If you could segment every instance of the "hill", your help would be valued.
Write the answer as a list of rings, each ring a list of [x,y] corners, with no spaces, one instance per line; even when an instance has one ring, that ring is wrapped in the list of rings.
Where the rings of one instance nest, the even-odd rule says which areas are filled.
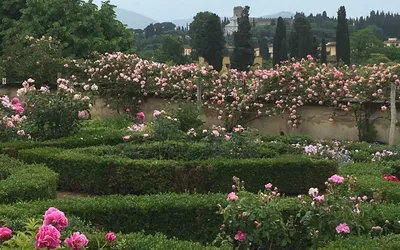
[[[141,14],[137,13],[133,11],[125,10],[127,9],[116,8],[115,11],[116,11],[117,19],[128,26],[128,28],[139,29],[143,29],[151,23],[155,23],[159,22],[155,20]]]

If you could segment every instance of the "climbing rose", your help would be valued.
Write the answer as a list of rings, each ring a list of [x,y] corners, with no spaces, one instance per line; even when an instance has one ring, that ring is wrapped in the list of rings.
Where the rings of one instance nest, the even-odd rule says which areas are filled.
[[[42,248],[55,249],[59,247],[61,242],[60,238],[59,240],[61,234],[60,233],[54,226],[50,225],[44,225],[40,227],[39,231],[36,236],[36,242],[35,247],[38,249]]]
[[[8,240],[12,238],[12,232],[9,228],[5,227],[1,227],[3,228],[0,228],[0,241],[3,241]]]
[[[106,237],[107,242],[111,243],[115,241],[117,237],[116,236],[114,232],[110,232],[106,234],[105,239]]]
[[[44,216],[44,220],[43,224],[44,226],[49,225],[51,225],[61,232],[64,228],[68,226],[68,220],[65,216],[64,213],[57,209],[53,207],[50,207],[46,212]]]
[[[235,201],[239,198],[238,197],[235,192],[232,192],[228,194],[228,196],[227,200],[230,201]]]
[[[64,241],[68,246],[74,250],[81,250],[88,244],[88,240],[86,236],[83,234],[78,233],[80,232],[76,232]]]
[[[265,185],[266,190],[267,189],[271,189],[273,185],[270,183],[269,183]]]
[[[238,231],[234,237],[234,239],[241,242],[244,241],[247,235],[247,234],[241,231]]]
[[[350,229],[346,223],[341,223],[343,224],[339,224],[336,228],[337,233],[348,233],[346,234],[350,233]]]

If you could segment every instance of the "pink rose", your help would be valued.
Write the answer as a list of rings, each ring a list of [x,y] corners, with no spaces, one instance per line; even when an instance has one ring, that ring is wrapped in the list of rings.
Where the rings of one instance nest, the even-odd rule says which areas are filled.
[[[382,106],[381,109],[382,111],[386,111],[388,108],[386,106]]]
[[[129,135],[125,136],[123,138],[124,141],[127,141],[131,139],[131,136]]]
[[[85,118],[86,114],[85,111],[78,111],[78,118],[81,119]]]
[[[316,201],[320,202],[324,201],[324,195],[319,195],[321,196],[316,196],[315,199]]]
[[[64,241],[68,246],[74,250],[82,250],[83,248],[83,247],[87,246],[88,242],[88,241],[87,237],[83,234],[78,233],[80,232],[75,232],[75,233]]]
[[[154,110],[153,114],[155,118],[156,117],[157,117],[161,115],[163,113],[157,110]]]
[[[18,130],[17,133],[17,135],[22,136],[26,135],[25,134],[24,130]]]
[[[61,231],[66,227],[68,226],[68,220],[64,214],[64,213],[57,209],[53,207],[50,207],[46,212],[44,216],[44,219],[43,226],[50,225],[54,226],[57,230]]]
[[[213,130],[212,133],[215,137],[221,136],[220,135],[220,134],[217,130]]]
[[[267,189],[271,189],[273,185],[270,183],[269,183],[265,185],[266,190]]]
[[[244,241],[247,235],[247,234],[241,231],[238,231],[234,237],[234,239],[241,242]]]
[[[114,232],[110,232],[108,233],[107,233],[105,237],[107,242],[111,243],[115,241],[117,237],[116,236]]]
[[[61,235],[58,229],[51,225],[44,225],[40,227],[39,231],[36,236],[36,242],[35,247],[38,249],[42,248],[55,249],[59,247],[61,242],[60,237]]]
[[[12,100],[13,105],[14,104],[18,104],[19,103],[19,99],[16,97],[15,96]]]
[[[344,178],[338,175],[334,175],[332,176],[327,180],[330,182],[340,184],[344,181]]]
[[[238,200],[238,197],[235,192],[232,192],[228,194],[228,196],[227,200],[230,201],[234,201]]]
[[[145,114],[143,112],[139,112],[138,114],[137,112],[137,118],[140,120],[144,120],[145,118]]]
[[[350,229],[346,223],[341,223],[343,224],[339,224],[336,228],[337,233],[348,233],[346,234],[350,233]]]
[[[1,227],[0,230],[0,241],[4,241],[8,240],[12,238],[12,230],[8,229],[10,228],[5,227]]]

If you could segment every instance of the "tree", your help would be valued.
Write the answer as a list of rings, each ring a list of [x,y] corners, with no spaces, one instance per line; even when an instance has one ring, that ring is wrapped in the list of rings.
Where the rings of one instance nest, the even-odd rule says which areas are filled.
[[[287,60],[287,49],[286,30],[286,26],[284,21],[282,17],[279,17],[277,23],[275,35],[273,42],[273,63],[274,65],[278,64],[283,61]]]
[[[208,19],[212,14],[211,12],[201,12],[196,14],[196,15],[193,19],[192,23],[190,23],[189,34],[191,41],[190,41],[193,49],[199,56],[203,56],[205,53],[207,49],[207,32],[206,27]]]
[[[327,61],[327,57],[326,42],[325,38],[322,38],[321,45],[321,58],[320,56],[321,60],[320,58],[321,63],[325,63],[326,65]]]
[[[157,51],[156,55],[156,59],[160,62],[166,63],[167,62],[171,62],[178,64],[183,64],[185,63],[185,59],[183,54],[184,50],[183,40],[179,37],[178,37],[168,34],[162,36],[161,46],[159,50]]]
[[[350,42],[348,24],[346,16],[346,11],[344,6],[341,6],[338,12],[338,20],[336,34],[336,56],[337,62],[343,61],[346,65],[350,65]]]
[[[373,27],[369,26],[369,27],[357,31],[352,34],[350,39],[351,43],[351,58],[353,63],[360,64],[367,62],[370,57],[372,53],[376,53],[384,46],[381,40],[375,35],[373,31]]]
[[[204,52],[203,56],[206,62],[207,62],[211,65],[219,72],[222,68],[223,56],[223,52],[225,45],[225,40],[220,18],[217,14],[212,14],[208,17],[207,22],[205,27],[207,32],[206,41],[206,49]]]
[[[265,38],[260,39],[259,43],[260,53],[261,57],[265,60],[270,60],[270,54],[268,44],[269,46],[269,39],[267,37],[263,37]]]
[[[252,64],[253,66],[254,60],[254,48],[252,44],[251,25],[249,19],[249,13],[250,7],[246,6],[243,11],[240,18],[238,20],[238,31],[234,33],[234,51],[231,60],[231,67],[238,70],[247,71]]]
[[[313,55],[313,35],[311,30],[311,26],[309,22],[305,16],[301,14],[296,15],[293,26],[293,29],[290,35],[289,41],[290,53],[291,57],[294,57],[298,59],[305,58],[309,55]]]

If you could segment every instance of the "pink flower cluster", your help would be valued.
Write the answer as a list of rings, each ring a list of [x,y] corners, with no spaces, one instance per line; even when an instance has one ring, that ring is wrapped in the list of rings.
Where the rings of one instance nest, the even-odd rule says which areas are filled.
[[[12,230],[8,229],[10,228],[5,227],[1,227],[0,230],[0,242],[3,241],[4,241],[8,240],[12,238]]]
[[[344,179],[344,177],[338,175],[335,175],[331,176],[329,179],[328,177],[328,182],[340,184],[343,183]]]
[[[350,233],[350,229],[348,225],[346,223],[343,223],[339,224],[336,228],[336,232],[339,233],[343,233],[348,234]]]

